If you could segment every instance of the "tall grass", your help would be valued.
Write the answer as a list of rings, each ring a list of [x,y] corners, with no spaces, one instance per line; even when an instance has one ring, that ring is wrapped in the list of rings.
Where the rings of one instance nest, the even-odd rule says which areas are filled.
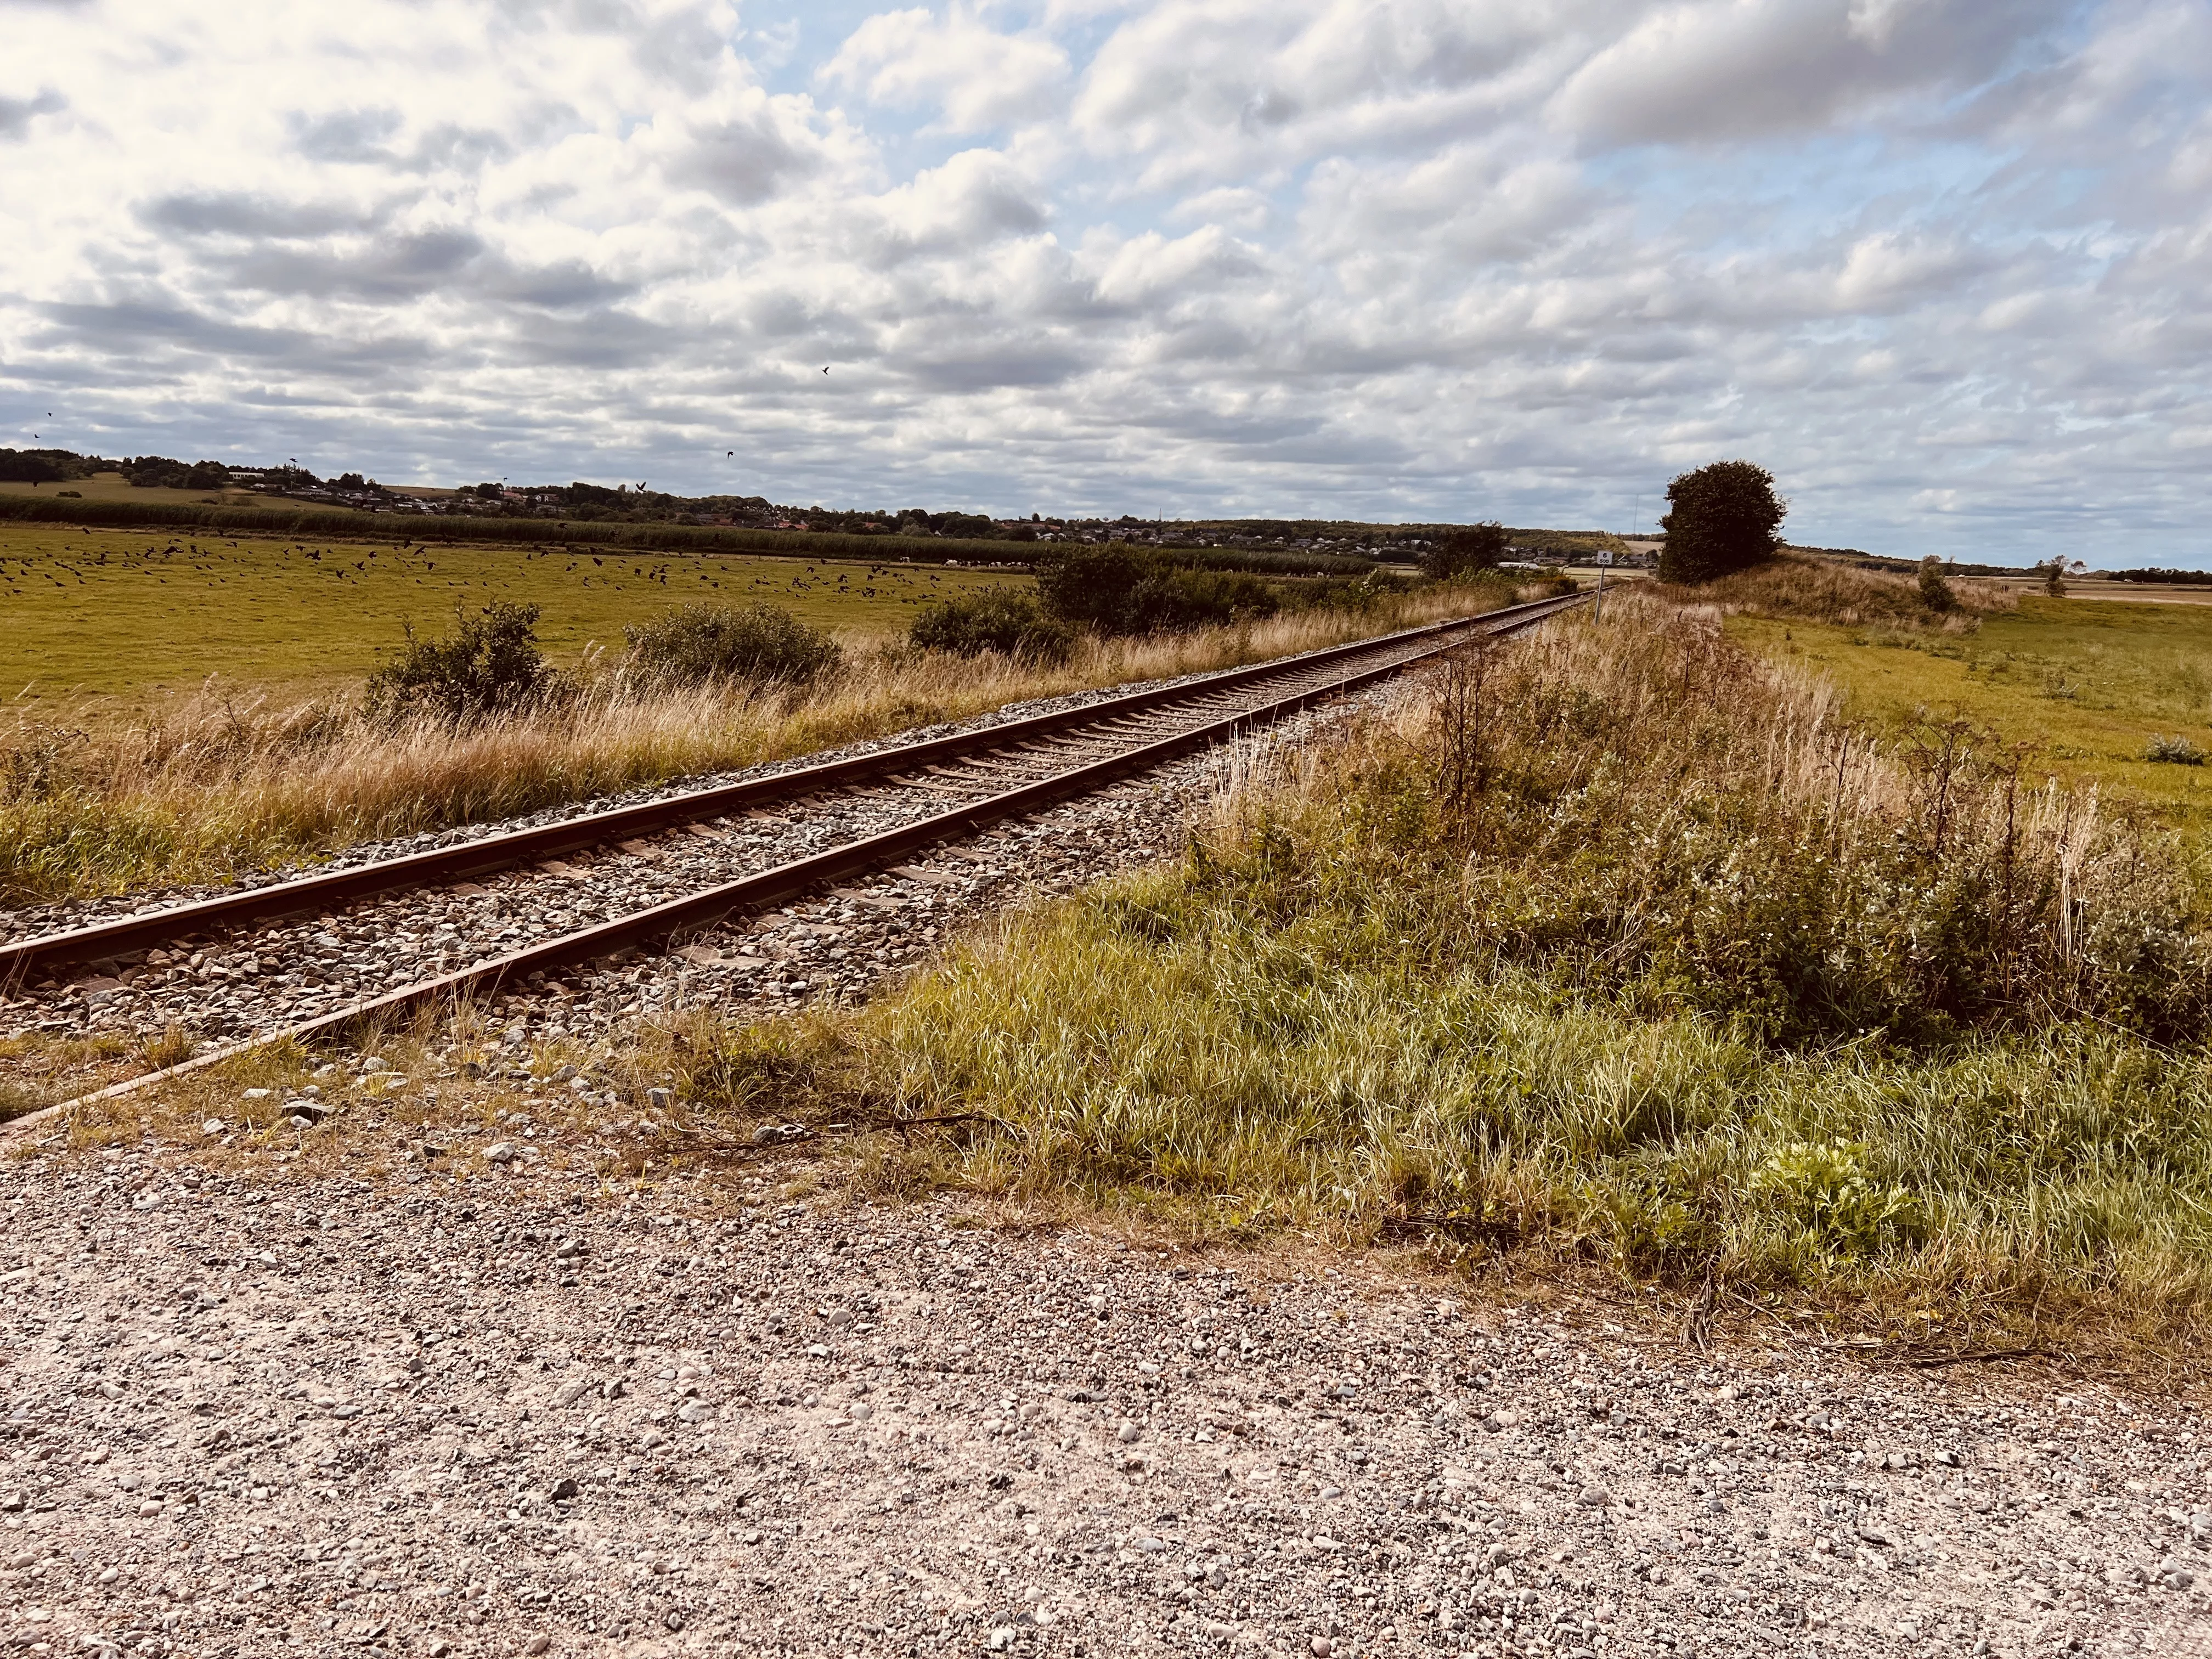
[[[0,902],[20,904],[182,883],[217,882],[373,841],[509,817],[626,788],[768,762],[986,711],[1007,702],[1250,662],[1507,602],[1503,589],[1463,586],[1384,599],[1366,611],[1320,611],[1181,636],[1085,642],[1063,662],[1050,665],[993,655],[963,660],[870,638],[848,640],[840,670],[802,688],[717,684],[686,687],[588,664],[573,698],[456,729],[434,715],[398,724],[367,717],[356,699],[286,705],[214,684],[129,721],[64,725],[23,716],[0,732]]]
[[[895,994],[796,1041],[843,1112],[860,1094],[889,1115],[963,1117],[957,1133],[886,1164],[882,1176],[1151,1210],[1217,1235],[1303,1228],[1357,1239],[1411,1231],[1480,1252],[1559,1251],[1623,1272],[1868,1307],[2024,1319],[2095,1307],[2151,1323],[2196,1321],[2212,1287],[2212,1072],[2203,1044],[2212,995],[2195,887],[2157,835],[2030,781],[1948,728],[1917,746],[1878,751],[1838,726],[1822,689],[1761,668],[1694,613],[1626,594],[1605,623],[1559,623],[1534,641],[1435,674],[1425,693],[1323,750],[1294,756],[1231,798],[1181,864],[1008,921]]]
[[[1959,634],[1974,631],[1983,616],[2018,609],[2018,594],[2001,583],[1977,579],[1950,579],[1948,604],[1930,605],[1916,577],[1869,570],[1817,556],[1792,553],[1696,586],[1662,585],[1658,591],[1674,602],[1707,605],[1722,614],[1740,614],[1838,624]]]

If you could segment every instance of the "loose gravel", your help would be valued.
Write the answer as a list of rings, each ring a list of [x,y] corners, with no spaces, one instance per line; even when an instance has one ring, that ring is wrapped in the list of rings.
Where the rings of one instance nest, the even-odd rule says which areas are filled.
[[[1118,1655],[1345,1656],[2203,1655],[2208,1653],[2208,1449],[2192,1419],[2092,1388],[2063,1391],[1991,1375],[1876,1373],[1813,1351],[1702,1357],[1589,1308],[1572,1315],[1481,1304],[1409,1261],[1189,1255],[1085,1232],[1007,1226],[948,1202],[882,1211],[780,1196],[775,1169],[627,1189],[541,1165],[491,1164],[464,1178],[252,1176],[150,1139],[82,1155],[52,1150],[0,1169],[9,1220],[0,1259],[0,1650],[42,1654]]]

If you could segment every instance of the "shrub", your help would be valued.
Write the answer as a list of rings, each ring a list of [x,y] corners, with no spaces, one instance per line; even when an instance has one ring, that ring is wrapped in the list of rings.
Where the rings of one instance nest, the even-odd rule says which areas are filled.
[[[1058,662],[1066,659],[1073,644],[1073,631],[1065,624],[1045,615],[1032,595],[996,588],[974,596],[948,598],[925,607],[912,625],[909,639],[916,647],[971,658],[987,651],[1039,662]]]
[[[2195,766],[2203,766],[2206,758],[2205,750],[2184,735],[2155,735],[2148,744],[2145,758],[2149,762]]]
[[[1945,576],[1942,559],[1930,555],[1921,562],[1917,574],[1917,588],[1922,601],[1931,611],[1948,612],[1957,608],[1958,601]]]
[[[372,673],[368,688],[370,711],[388,718],[430,713],[459,726],[543,699],[556,688],[559,678],[538,648],[534,629],[540,613],[538,606],[497,600],[472,617],[457,609],[455,636],[443,641],[418,641],[409,628],[402,657]]]
[[[1135,592],[1146,573],[1148,561],[1127,544],[1116,542],[1098,545],[1075,546],[1041,557],[1036,565],[1037,593],[1043,610],[1053,617],[1072,626],[1110,635],[1138,631],[1130,626]]]
[[[1271,584],[1271,592],[1281,612],[1294,614],[1323,611],[1335,611],[1360,613],[1373,610],[1388,599],[1403,595],[1413,587],[1413,580],[1393,572],[1376,570],[1354,579],[1334,576],[1288,580]]]
[[[1133,633],[1184,632],[1204,627],[1224,625],[1242,618],[1263,618],[1275,615],[1280,607],[1273,588],[1263,580],[1245,573],[1156,567],[1139,586],[1133,599],[1133,625],[1126,631]]]
[[[1660,564],[1661,579],[1671,582],[1701,583],[1764,562],[1780,550],[1778,531],[1787,506],[1775,493],[1772,474],[1749,461],[1718,462],[1675,477],[1667,489],[1672,509],[1662,521],[1666,538]]]
[[[1483,570],[1495,569],[1504,560],[1507,549],[1507,532],[1500,522],[1488,521],[1471,526],[1455,529],[1432,542],[1424,550],[1420,562],[1424,573],[1435,579],[1445,580]]]
[[[741,607],[695,602],[665,613],[640,626],[625,629],[634,670],[643,678],[667,684],[726,682],[778,683],[799,686],[815,681],[837,662],[840,649],[828,634],[807,625],[778,606],[759,604]]]
[[[1244,618],[1276,615],[1280,604],[1270,585],[1249,574],[1178,567],[1121,542],[1068,549],[1037,562],[1039,597],[1046,614],[1060,622],[1113,637],[1184,631]]]

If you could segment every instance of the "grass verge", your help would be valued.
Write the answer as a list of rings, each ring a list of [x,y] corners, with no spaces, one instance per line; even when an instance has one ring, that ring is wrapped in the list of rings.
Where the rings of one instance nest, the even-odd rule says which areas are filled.
[[[1574,1261],[1644,1284],[1715,1286],[1781,1322],[1836,1314],[1936,1346],[1951,1333],[2103,1331],[2164,1344],[2197,1340],[2212,1283],[2212,1073],[2203,1044],[2212,988],[2199,892],[2163,831],[1977,762],[1963,749],[1880,750],[1850,736],[1817,685],[1760,666],[1696,615],[1626,595],[1601,628],[1584,620],[1431,676],[1425,694],[1243,791],[1173,867],[1011,919],[890,997],[837,1018],[686,1042],[721,1060],[689,1079],[695,1097],[910,1126],[872,1154],[864,1178],[886,1191],[940,1186],[1140,1214],[1222,1241],[1297,1232],[1353,1243],[1412,1236],[1473,1264]]]

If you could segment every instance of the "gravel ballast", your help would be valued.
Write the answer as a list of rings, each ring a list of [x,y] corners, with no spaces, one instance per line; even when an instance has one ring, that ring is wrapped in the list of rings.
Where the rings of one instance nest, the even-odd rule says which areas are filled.
[[[397,1182],[250,1177],[149,1146],[21,1159],[5,1167],[4,1371],[0,1371],[0,1650],[46,1653],[1126,1654],[2163,1654],[2205,1651],[2208,1455],[2191,1423],[2094,1389],[2065,1393],[2000,1375],[1877,1373],[1812,1352],[1709,1358],[1604,1317],[1480,1305],[1410,1260],[1184,1255],[1080,1231],[993,1227],[946,1203],[878,1211],[779,1196],[769,1169],[623,1193],[559,1172]]]

